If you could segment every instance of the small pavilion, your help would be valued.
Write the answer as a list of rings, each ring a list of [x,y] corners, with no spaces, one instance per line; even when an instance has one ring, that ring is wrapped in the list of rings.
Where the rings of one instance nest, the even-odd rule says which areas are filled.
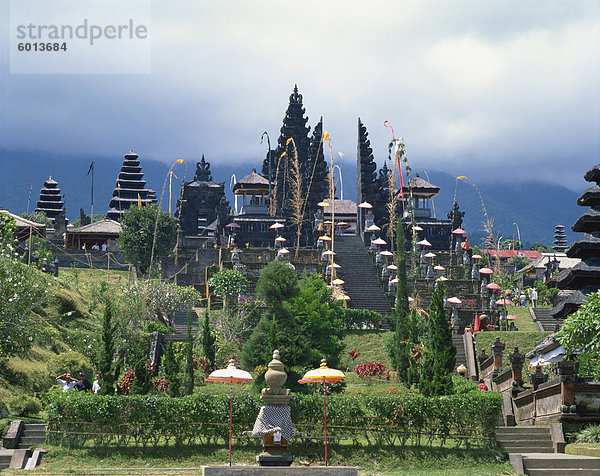
[[[106,218],[75,229],[69,229],[66,231],[65,244],[66,249],[84,249],[89,252],[95,244],[102,250],[102,244],[106,243],[108,251],[114,251],[116,246],[116,242],[121,232],[122,228],[121,224],[114,220]]]

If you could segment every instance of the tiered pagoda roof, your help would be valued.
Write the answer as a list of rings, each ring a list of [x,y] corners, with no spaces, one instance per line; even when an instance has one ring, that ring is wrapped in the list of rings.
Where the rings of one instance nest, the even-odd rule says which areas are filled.
[[[139,199],[143,205],[157,203],[155,191],[146,187],[146,182],[143,178],[142,168],[137,154],[130,150],[124,157],[124,159],[109,206],[110,208],[107,213],[107,218],[118,221],[129,207],[137,204]]]
[[[566,235],[564,230],[564,226],[562,224],[558,224],[555,228],[554,239],[554,244],[553,249],[558,252],[564,252],[567,248],[567,244]]]
[[[54,220],[59,213],[64,209],[64,203],[58,183],[51,176],[44,182],[44,186],[40,191],[40,195],[35,212],[44,212],[48,218],[54,222]]]
[[[581,262],[576,265],[557,280],[557,288],[562,289],[568,289],[580,291],[571,297],[571,301],[570,311],[583,302],[584,295],[597,291],[600,287],[600,186],[600,165],[596,165],[583,176],[587,181],[596,182],[596,186],[588,189],[578,198],[577,203],[582,206],[590,206],[572,226],[572,231],[584,233],[583,237],[576,241],[566,252],[567,256],[571,258],[580,258]],[[563,317],[569,314],[565,306],[558,305],[552,311],[553,317]]]

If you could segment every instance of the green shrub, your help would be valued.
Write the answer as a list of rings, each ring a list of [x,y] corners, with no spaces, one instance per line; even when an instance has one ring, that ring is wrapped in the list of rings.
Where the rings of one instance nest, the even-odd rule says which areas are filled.
[[[33,397],[26,395],[17,395],[19,396],[12,397],[8,400],[7,405],[11,415],[16,416],[24,417],[37,415],[41,411],[42,407],[41,402],[37,399]]]
[[[584,429],[579,432],[576,437],[576,443],[600,443],[600,424],[595,425],[591,425]]]
[[[53,380],[57,377],[65,373],[71,373],[74,378],[79,378],[79,372],[85,372],[89,381],[93,377],[94,373],[93,365],[89,358],[78,352],[72,351],[68,352],[64,352],[52,357],[48,363],[48,376],[49,380]]]
[[[361,328],[365,327],[378,328],[383,321],[383,316],[377,312],[365,309],[345,309],[342,318],[342,325],[346,328]]]

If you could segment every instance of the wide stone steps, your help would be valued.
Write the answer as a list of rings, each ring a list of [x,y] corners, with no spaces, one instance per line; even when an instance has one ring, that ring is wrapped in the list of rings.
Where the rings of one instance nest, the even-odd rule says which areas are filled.
[[[13,450],[4,450],[0,449],[0,471],[1,471],[8,468],[13,454]]]
[[[25,423],[23,427],[23,431],[18,445],[19,449],[26,449],[35,446],[43,445],[46,440],[45,428],[45,424],[29,423]]]
[[[391,307],[388,299],[385,294],[380,280],[366,248],[359,237],[350,236],[336,237],[334,242],[335,262],[342,267],[336,271],[336,276],[344,281],[343,290],[350,298],[348,307],[354,309],[369,309],[388,316],[391,312]]]
[[[558,320],[551,317],[550,313],[551,309],[547,308],[535,307],[537,308],[532,308],[533,314],[535,315],[535,319],[542,327],[542,331],[554,331],[558,324],[562,323],[562,320]]]
[[[579,476],[600,476],[600,458],[562,454],[554,454],[550,455],[538,454],[523,454],[522,459],[523,469],[525,474],[533,476],[560,476],[572,475]]]
[[[174,332],[172,336],[172,342],[185,342],[187,334],[187,311],[185,312],[179,312],[175,313],[173,320],[173,324]],[[199,332],[198,319],[196,312],[192,310],[192,336],[196,336]]]
[[[553,445],[549,427],[539,426],[522,426],[518,427],[502,427],[497,429],[496,440],[499,447],[510,453],[553,453]]]
[[[456,348],[456,359],[455,368],[461,365],[461,364],[467,367],[466,355],[464,347],[464,341],[462,335],[458,335],[456,336],[452,336],[453,343]]]

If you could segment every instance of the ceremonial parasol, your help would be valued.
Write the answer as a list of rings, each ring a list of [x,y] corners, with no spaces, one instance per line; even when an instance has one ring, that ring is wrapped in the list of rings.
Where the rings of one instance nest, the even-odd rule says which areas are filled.
[[[436,254],[432,252],[429,252],[425,254],[424,257],[428,258],[432,258],[436,257]]]
[[[506,319],[509,320],[514,320],[518,319],[518,317],[514,315],[510,315],[510,314],[506,316]]]
[[[391,264],[387,266],[387,269],[392,270],[396,270],[399,268],[396,265],[392,264]]]
[[[493,270],[489,269],[491,268],[484,267],[482,268],[480,268],[479,271],[480,274],[486,274],[490,275],[493,274]]]
[[[365,230],[371,232],[380,231],[381,229],[381,228],[374,224],[366,228]]]
[[[279,236],[274,240],[277,242],[283,242],[287,241],[286,239],[280,236]]]
[[[463,235],[467,233],[462,229],[460,227],[452,231],[452,234],[459,235]]]
[[[230,223],[226,225],[226,228],[240,228],[240,225],[236,223]]]
[[[435,267],[434,265],[434,270],[440,271],[444,271],[445,269],[444,267],[440,265],[436,265]]]
[[[321,235],[323,236],[319,236],[318,240],[327,241],[332,241],[331,237],[330,237],[326,235]]]
[[[488,284],[487,283],[486,288],[487,288],[491,290],[498,291],[496,290],[501,290],[501,286],[496,283],[492,282]]]
[[[341,279],[337,278],[333,280],[332,284],[337,285],[343,285],[345,282]]]
[[[482,256],[478,254],[474,254],[473,253],[472,258],[476,260],[481,259],[482,259]]]
[[[321,254],[328,255],[334,255],[337,253],[334,253],[334,252],[330,250],[327,250],[325,251]]]
[[[317,206],[324,207],[328,207],[331,205],[328,202],[322,201],[318,203]]]
[[[246,371],[236,368],[234,359],[230,359],[229,364],[227,368],[214,371],[206,378],[206,381],[221,382],[226,382],[230,383],[230,408],[229,431],[229,464],[231,467],[232,461],[232,409],[233,387],[233,383],[246,382],[252,380],[252,376]]]
[[[278,253],[285,254],[289,253],[289,250],[286,248],[281,248],[278,252]]]
[[[389,283],[392,284],[397,284],[399,283],[399,279],[397,277],[391,280],[390,281]]]
[[[371,204],[365,201],[365,202],[360,203],[358,206],[360,208],[371,209],[374,207]]]
[[[322,359],[319,368],[307,372],[299,382],[300,383],[316,383],[323,382],[324,408],[324,424],[325,446],[325,464],[327,467],[327,423],[326,400],[326,391],[325,384],[328,383],[332,384],[338,382],[344,378],[345,374],[339,370],[327,368],[326,359]]]
[[[415,244],[423,246],[431,247],[432,245],[428,240],[424,239],[420,241]]]
[[[268,228],[270,229],[279,229],[284,227],[284,225],[280,223],[275,223]]]
[[[511,304],[510,300],[506,299],[500,299],[495,302],[497,305],[501,305],[505,306],[509,304]]]
[[[333,263],[329,265],[328,264],[327,268],[333,268],[337,269],[342,267],[340,265],[336,263]]]
[[[383,256],[393,256],[393,253],[387,250],[384,250],[379,253]]]
[[[462,302],[462,300],[457,297],[452,297],[447,299],[447,302],[453,304],[461,304]]]
[[[443,276],[440,277],[435,280],[438,281],[446,281],[449,279]]]
[[[415,225],[413,228],[413,230],[418,231],[423,231],[423,228],[418,225]]]
[[[387,242],[380,238],[378,238],[372,242],[373,244],[378,245],[387,245]]]

